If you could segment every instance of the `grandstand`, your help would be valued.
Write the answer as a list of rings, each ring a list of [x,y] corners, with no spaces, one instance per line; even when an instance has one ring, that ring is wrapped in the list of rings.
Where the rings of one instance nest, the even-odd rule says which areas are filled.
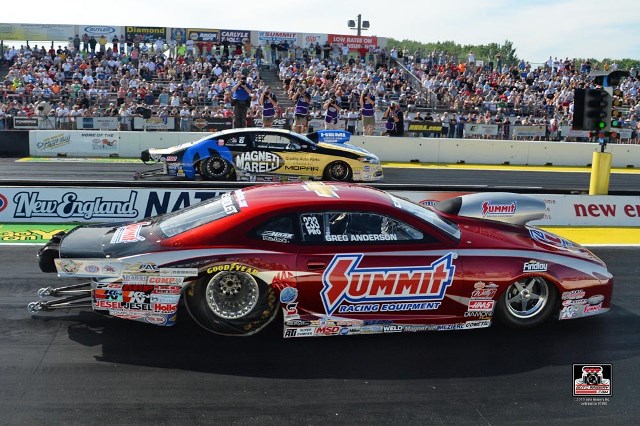
[[[341,108],[341,117],[346,127],[348,113],[360,111],[360,93],[367,91],[375,94],[377,110],[381,111],[396,101],[411,119],[419,112],[430,122],[440,125],[443,131],[431,132],[430,136],[455,136],[453,129],[461,126],[465,137],[519,138],[552,140],[589,137],[583,133],[570,131],[574,88],[590,86],[587,68],[568,59],[534,66],[524,61],[516,64],[502,64],[501,68],[480,64],[461,63],[444,52],[426,52],[398,57],[394,49],[386,50],[383,39],[322,35],[309,36],[305,34],[220,30],[209,40],[189,44],[189,39],[175,39],[191,33],[167,29],[128,27],[140,30],[141,34],[128,35],[102,46],[75,45],[72,40],[55,48],[36,47],[6,48],[0,71],[0,125],[5,129],[13,127],[13,117],[41,117],[38,105],[44,100],[51,105],[51,126],[57,128],[77,128],[82,118],[111,117],[101,123],[117,123],[116,129],[133,129],[133,117],[147,115],[157,122],[172,119],[173,126],[145,126],[145,129],[207,131],[228,126],[232,112],[230,89],[240,75],[248,77],[253,87],[252,102],[248,117],[249,126],[262,114],[257,100],[265,87],[271,86],[279,102],[280,125],[287,126],[292,112],[292,92],[300,86],[311,94],[313,116],[322,117],[321,106],[329,96],[335,95]],[[632,71],[632,77],[622,83],[624,139],[637,143],[638,76]],[[471,122],[483,129],[479,134],[466,131]],[[243,39],[220,39],[222,33]],[[148,34],[165,34],[156,38]]]

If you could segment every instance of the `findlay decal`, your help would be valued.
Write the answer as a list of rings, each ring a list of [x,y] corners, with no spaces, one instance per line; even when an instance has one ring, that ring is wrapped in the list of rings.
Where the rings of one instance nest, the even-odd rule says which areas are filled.
[[[364,254],[336,255],[323,274],[323,288],[321,295],[326,313],[330,315],[336,312],[369,312],[435,309],[439,307],[447,288],[452,284],[455,270],[452,260],[457,257],[454,253],[448,253],[426,266],[358,268]]]

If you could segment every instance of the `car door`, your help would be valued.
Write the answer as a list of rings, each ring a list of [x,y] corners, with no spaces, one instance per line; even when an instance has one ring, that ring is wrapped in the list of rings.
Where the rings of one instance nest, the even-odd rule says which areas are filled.
[[[455,316],[457,303],[446,297],[457,282],[462,280],[462,267],[453,244],[427,225],[419,226],[411,225],[399,218],[388,214],[372,212],[319,211],[298,214],[301,230],[301,245],[296,261],[300,310],[313,314],[322,320],[336,323],[377,325],[398,323],[416,325],[445,323]]]
[[[277,174],[285,177],[289,180],[312,179],[318,178],[321,174],[318,159],[312,156],[310,148],[306,142],[291,135],[284,133],[266,133],[264,134],[256,134],[256,145],[261,151],[266,152],[273,167],[266,174]]]

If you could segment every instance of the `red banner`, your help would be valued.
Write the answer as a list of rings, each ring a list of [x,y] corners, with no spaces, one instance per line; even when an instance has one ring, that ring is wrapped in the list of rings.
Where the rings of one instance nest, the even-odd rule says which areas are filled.
[[[366,37],[368,36],[359,36],[341,35],[329,34],[328,39],[329,43],[333,44],[335,43],[343,45],[346,44],[350,50],[356,50],[364,48],[374,47],[374,48],[378,46],[378,41],[376,36]]]

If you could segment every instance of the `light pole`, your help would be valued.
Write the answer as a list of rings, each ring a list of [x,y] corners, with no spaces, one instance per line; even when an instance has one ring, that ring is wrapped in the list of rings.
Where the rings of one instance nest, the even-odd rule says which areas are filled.
[[[348,20],[348,27],[353,30],[357,30],[357,35],[361,37],[361,32],[364,30],[368,30],[370,26],[370,25],[369,21],[362,21],[362,19],[361,14],[357,14],[357,24],[356,26],[356,21],[352,20]]]

